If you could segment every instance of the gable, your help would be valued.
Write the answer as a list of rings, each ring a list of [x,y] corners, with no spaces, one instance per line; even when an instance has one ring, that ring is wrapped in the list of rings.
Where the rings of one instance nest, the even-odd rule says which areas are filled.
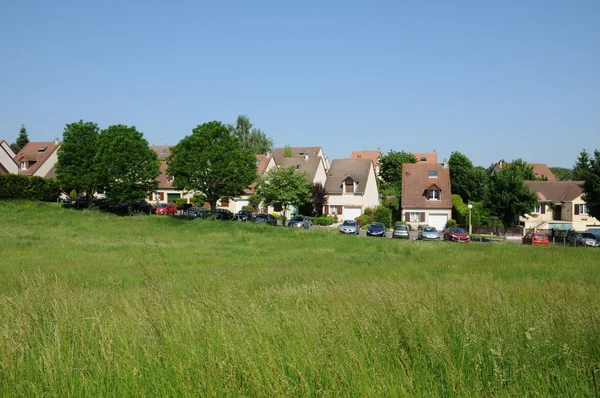
[[[434,164],[423,162],[413,164],[403,164],[402,192],[402,208],[435,208],[452,209],[451,191],[449,169],[440,164]],[[440,191],[440,197],[438,201],[427,200],[426,192],[431,189]],[[428,172],[432,170],[437,171],[437,178],[430,178]]]

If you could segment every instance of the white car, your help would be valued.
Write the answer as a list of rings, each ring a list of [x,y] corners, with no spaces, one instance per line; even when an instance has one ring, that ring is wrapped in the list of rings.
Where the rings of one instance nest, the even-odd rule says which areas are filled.
[[[359,231],[358,222],[354,220],[345,220],[339,227],[338,229],[340,234],[354,234],[358,235]]]

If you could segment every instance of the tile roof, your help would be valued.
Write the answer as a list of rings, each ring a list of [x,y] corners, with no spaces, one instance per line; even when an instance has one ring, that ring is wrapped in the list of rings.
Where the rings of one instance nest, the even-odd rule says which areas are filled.
[[[434,163],[419,162],[415,164],[403,164],[402,194],[402,208],[442,208],[447,209],[452,208],[451,190],[449,169],[440,164]],[[426,194],[426,190],[432,186],[434,184],[440,189],[440,200],[427,200]],[[438,177],[429,177],[429,171],[437,171]]]
[[[29,164],[27,170],[21,170],[19,166],[19,174],[28,175],[34,175],[35,173],[54,152],[60,146],[60,142],[52,141],[48,142],[30,142],[15,155],[15,160],[19,165],[22,159],[26,159]],[[39,150],[43,148],[47,148],[42,151]]]
[[[580,185],[584,183],[580,181],[525,181],[525,185],[529,187],[532,191],[536,192],[540,201],[551,201],[559,204],[562,201],[569,202],[574,200],[584,193]]]
[[[317,171],[322,161],[321,157],[309,157],[308,159],[300,158],[283,158],[278,165],[283,167],[287,167],[294,166],[299,173],[307,173],[309,181],[313,182]]]
[[[350,159],[367,159],[372,160],[375,166],[379,165],[378,164],[379,158],[381,155],[381,151],[379,150],[367,150],[363,151],[352,151]]]
[[[317,146],[318,147],[290,147],[294,158],[302,157],[308,155],[309,157],[318,156],[322,148]],[[272,155],[276,162],[279,166],[281,159],[285,158],[283,155],[285,148],[274,148]]]
[[[161,145],[159,146],[150,146],[150,148],[156,152],[158,156],[159,160],[166,160],[166,159],[170,154],[170,146],[168,145]]]
[[[327,179],[325,185],[327,192],[331,194],[343,194],[343,182],[349,177],[358,184],[355,193],[364,193],[371,168],[373,164],[371,159],[334,159],[327,173]]]
[[[416,157],[418,162],[434,163],[438,163],[437,158],[437,152],[412,152],[410,153]],[[422,158],[426,158],[426,160],[421,160]]]
[[[536,178],[540,178],[545,177],[550,181],[559,181],[556,177],[546,164],[528,164],[533,167],[533,171]]]

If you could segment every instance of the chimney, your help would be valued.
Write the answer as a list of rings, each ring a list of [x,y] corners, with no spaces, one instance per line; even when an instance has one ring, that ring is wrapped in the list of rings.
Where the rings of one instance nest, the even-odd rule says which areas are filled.
[[[57,136],[54,140],[54,145],[58,145],[59,143],[60,142],[58,137]]]
[[[309,156],[307,155],[305,155],[304,158],[305,161],[309,159]]]

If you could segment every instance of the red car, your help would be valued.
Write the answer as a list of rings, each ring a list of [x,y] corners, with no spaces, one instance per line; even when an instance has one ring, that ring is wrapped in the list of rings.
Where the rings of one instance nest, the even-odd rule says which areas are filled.
[[[174,204],[168,203],[170,204],[164,204],[164,203],[157,206],[156,213],[158,215],[173,215],[177,212],[177,208]]]
[[[524,244],[537,245],[549,245],[549,237],[544,233],[535,232],[537,233],[529,232],[523,238],[522,243]]]
[[[443,239],[446,241],[458,242],[462,243],[466,243],[470,242],[470,237],[466,231],[464,229],[454,227],[456,228],[450,228],[446,229],[443,235]]]

